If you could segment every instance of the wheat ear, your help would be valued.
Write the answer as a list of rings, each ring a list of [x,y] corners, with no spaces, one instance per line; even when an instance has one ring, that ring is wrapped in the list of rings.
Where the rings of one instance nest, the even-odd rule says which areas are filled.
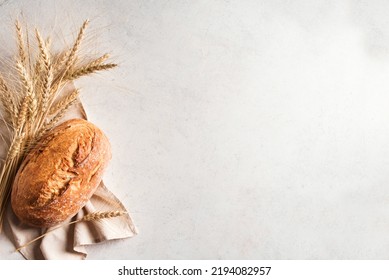
[[[15,103],[14,99],[10,92],[6,83],[1,74],[0,76],[0,99],[4,107],[7,111],[11,119],[12,124],[15,128],[18,112],[17,107]]]
[[[26,61],[27,57],[26,51],[24,45],[24,38],[22,28],[19,21],[17,20],[15,23],[16,32],[17,38],[18,47],[19,57],[20,62],[24,65],[26,65]]]
[[[7,155],[7,159],[12,159],[16,157],[19,153],[21,149],[22,143],[25,139],[25,133],[23,133],[19,136],[15,136],[15,137],[12,142]]]
[[[94,73],[98,71],[107,70],[113,68],[117,66],[117,64],[111,63],[107,64],[93,65],[87,65],[78,69],[72,73],[67,76],[66,79],[71,80],[77,79],[78,78],[82,76],[88,75]]]
[[[18,114],[16,125],[16,130],[18,130],[22,129],[22,127],[26,122],[27,118],[29,101],[29,97],[25,95],[20,106],[20,108]]]
[[[51,60],[50,53],[48,49],[47,44],[43,39],[38,30],[36,28],[36,35],[40,52],[40,55],[38,61],[40,66],[41,65],[42,65],[44,70],[44,74],[42,75],[43,79],[41,101],[42,115],[45,116],[45,114],[49,105],[49,97],[51,88],[51,84],[53,79],[53,72]]]
[[[74,90],[74,91],[64,97],[60,100],[53,104],[50,109],[48,115],[53,116],[53,115],[57,115],[59,113],[66,108],[70,107],[69,106],[69,104],[73,104],[78,97],[80,91],[78,90]]]
[[[84,36],[85,31],[89,23],[89,20],[85,20],[79,31],[78,35],[74,44],[68,56],[65,66],[65,70],[63,74],[65,76],[69,70],[73,65],[75,61],[77,50],[78,52],[79,47]]]
[[[98,212],[94,212],[86,215],[84,216],[80,219],[58,226],[49,230],[45,233],[37,237],[23,245],[17,248],[16,251],[19,251],[24,248],[41,239],[47,235],[48,234],[66,225],[69,225],[77,223],[84,222],[98,221],[104,219],[112,218],[122,216],[128,214],[128,212],[124,211],[107,211],[103,212],[99,211]]]
[[[28,99],[29,105],[28,103],[29,115],[32,121],[36,115],[37,111],[37,102],[34,89],[33,83],[26,69],[22,63],[21,62],[17,62],[16,66],[24,88],[26,96]]]
[[[95,221],[103,219],[118,217],[127,214],[127,212],[126,211],[122,211],[116,210],[118,211],[100,211],[91,213],[86,215],[79,220],[82,221]]]
[[[84,72],[85,70],[85,69],[102,65],[102,64],[111,56],[107,53],[102,56],[94,60],[79,68],[71,73],[68,73],[66,78],[69,79],[74,79],[74,76],[83,76],[81,75],[77,75],[76,73],[83,69]]]
[[[65,60],[64,61],[60,60],[60,63],[64,63],[66,65],[65,66],[62,70],[62,72],[58,73],[53,82],[54,86],[53,87],[53,91],[56,92],[60,86],[61,82],[62,82],[63,78],[67,76],[70,69],[74,66],[76,58],[76,55],[81,44],[86,29],[89,23],[89,20],[85,20],[82,25],[80,29],[76,39],[72,47],[69,52],[66,52]]]

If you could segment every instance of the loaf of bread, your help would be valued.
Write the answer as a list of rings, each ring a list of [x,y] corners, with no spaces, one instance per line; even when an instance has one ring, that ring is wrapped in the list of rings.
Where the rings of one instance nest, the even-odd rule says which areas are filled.
[[[111,157],[111,153],[109,141],[102,131],[90,122],[80,119],[73,119],[60,124],[45,136],[37,147],[28,154],[19,169],[14,182],[11,195],[11,203],[13,211],[21,221],[29,225],[39,227],[50,227],[61,223],[77,214],[88,201],[101,182],[103,173]]]

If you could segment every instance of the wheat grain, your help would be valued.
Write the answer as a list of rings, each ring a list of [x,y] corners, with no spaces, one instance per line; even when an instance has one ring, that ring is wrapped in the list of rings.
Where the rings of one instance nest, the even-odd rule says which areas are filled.
[[[75,90],[68,94],[63,98],[62,99],[51,106],[50,110],[48,115],[55,115],[59,112],[64,108],[68,107],[68,104],[73,102],[78,98],[80,90]]]
[[[82,76],[88,75],[94,73],[98,71],[107,70],[113,68],[117,66],[117,64],[110,63],[110,64],[90,65],[88,65],[84,67],[78,69],[69,75],[67,77],[68,80],[73,80],[78,78]]]
[[[36,37],[38,42],[38,46],[40,51],[40,55],[42,58],[46,69],[48,69],[50,66],[51,65],[50,60],[50,56],[49,51],[47,47],[46,43],[43,39],[38,29],[35,29]]]
[[[124,211],[109,211],[105,212],[99,211],[100,212],[96,212],[85,215],[81,220],[82,221],[96,221],[98,220],[110,218],[122,216],[128,213]]]
[[[65,71],[64,75],[68,74],[66,73],[74,63],[76,55],[77,52],[80,46],[82,40],[84,36],[85,31],[89,23],[89,20],[85,20],[79,31],[77,38],[70,52],[65,65]]]
[[[17,115],[18,114],[16,105],[13,97],[10,92],[2,75],[0,75],[0,99],[4,107],[7,111],[10,117],[13,126],[15,127],[16,123]]]
[[[94,66],[99,65],[105,62],[110,56],[111,55],[107,53],[89,63],[89,66]]]
[[[22,103],[21,103],[17,119],[16,128],[17,132],[18,131],[24,127],[22,126],[26,123],[28,110],[29,104],[29,97],[27,96],[26,95],[23,99]]]
[[[94,70],[92,69],[98,66],[102,66],[103,64],[110,56],[109,54],[104,54],[104,55],[96,59],[77,69],[70,73],[68,73],[66,78],[70,80],[72,79],[76,79],[78,77],[92,73],[99,70],[99,69],[96,69]],[[106,66],[106,69],[112,68],[118,65],[114,64],[113,64],[110,66],[112,67]],[[101,70],[105,70],[104,69],[100,69]]]
[[[20,61],[16,65],[19,74],[25,91],[26,96],[28,99],[28,107],[30,120],[34,120],[35,117],[37,113],[37,101],[34,89],[33,83],[26,69]]]
[[[19,21],[17,20],[15,23],[16,30],[17,36],[18,49],[19,53],[19,58],[20,62],[24,65],[26,65],[26,61],[27,57],[26,51],[24,45],[24,38],[22,28]]]
[[[68,58],[71,51],[71,49],[68,50],[56,55],[54,61],[54,70],[56,78],[57,78],[60,76],[64,69],[62,68],[65,66],[67,58]]]
[[[37,28],[36,31],[36,35],[40,52],[40,58],[42,58],[38,60],[40,65],[42,65],[45,71],[45,73],[41,75],[42,77],[42,89],[41,104],[41,108],[42,110],[41,115],[45,116],[49,103],[49,97],[51,88],[51,84],[53,79],[53,70],[50,55],[50,53],[47,47],[47,45],[44,41]]]
[[[14,140],[12,142],[9,150],[7,156],[7,158],[12,159],[16,157],[20,152],[22,144],[25,138],[25,134],[24,133],[19,136],[16,136]]]

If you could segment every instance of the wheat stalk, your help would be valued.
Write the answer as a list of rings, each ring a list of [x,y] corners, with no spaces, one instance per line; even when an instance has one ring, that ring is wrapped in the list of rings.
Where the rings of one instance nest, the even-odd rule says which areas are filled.
[[[78,59],[79,52],[89,20],[83,21],[83,23],[71,48],[54,55],[50,49],[51,43],[50,38],[44,40],[39,30],[35,28],[35,35],[37,48],[31,47],[28,32],[24,33],[19,21],[15,22],[17,45],[17,58],[14,66],[17,74],[16,79],[6,80],[4,76],[0,74],[0,102],[7,113],[5,121],[10,127],[10,137],[11,141],[8,152],[0,171],[0,233],[2,228],[6,206],[9,200],[13,180],[22,161],[28,152],[36,145],[43,135],[57,125],[72,105],[78,101],[79,90],[60,94],[61,90],[66,87],[68,83],[79,77],[99,71],[113,68],[117,65],[112,63],[103,64],[110,56],[105,54],[87,63],[79,63],[86,59]],[[30,53],[36,49],[38,53]],[[7,86],[13,82],[13,86]]]
[[[85,222],[89,222],[98,221],[111,218],[118,217],[128,214],[126,211],[121,211],[117,210],[115,211],[104,211],[106,212],[101,211],[95,212],[88,214],[77,220],[58,226],[49,230],[45,233],[37,237],[21,246],[16,249],[16,251],[19,251],[24,248],[41,239],[50,233],[66,225],[77,224],[75,223]]]

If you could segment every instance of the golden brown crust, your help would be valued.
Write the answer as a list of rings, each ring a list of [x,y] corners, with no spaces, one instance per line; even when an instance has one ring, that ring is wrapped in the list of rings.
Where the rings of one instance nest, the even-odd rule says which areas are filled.
[[[21,221],[33,226],[42,227],[48,227],[58,224],[75,215],[88,201],[100,183],[104,171],[111,156],[110,144],[103,132],[90,122],[80,119],[73,119],[63,123],[54,129],[45,137],[37,148],[30,152],[22,164],[16,176],[12,189],[11,202],[13,210]]]

